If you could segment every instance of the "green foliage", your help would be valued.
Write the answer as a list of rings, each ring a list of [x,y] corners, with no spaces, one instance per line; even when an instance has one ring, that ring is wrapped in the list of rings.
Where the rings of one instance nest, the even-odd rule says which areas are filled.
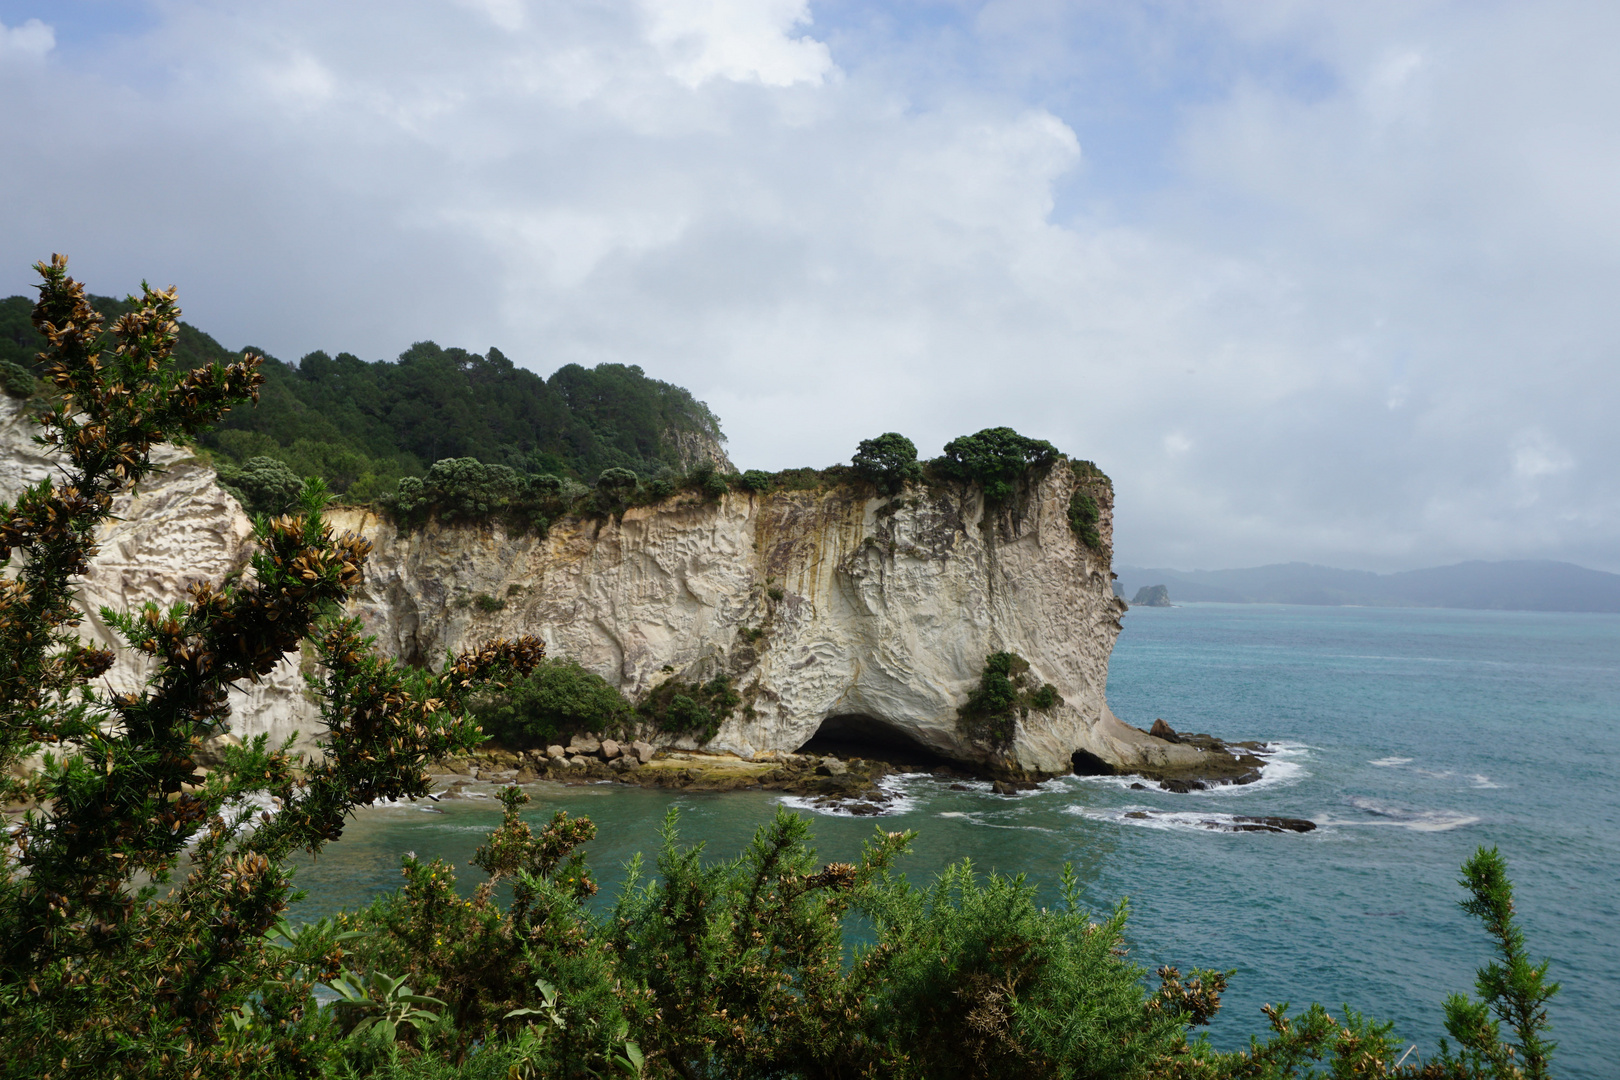
[[[1098,526],[1100,518],[1100,508],[1095,499],[1085,491],[1076,488],[1071,497],[1068,507],[1068,520],[1072,530],[1085,546],[1099,552],[1102,548],[1102,541]]]
[[[1016,493],[1018,483],[1033,470],[1045,469],[1058,459],[1059,453],[1050,443],[1026,437],[1009,428],[999,427],[983,430],[973,435],[959,437],[946,444],[943,455],[930,463],[936,473],[950,480],[977,483],[982,486],[987,504],[1002,504]]]
[[[32,320],[47,339],[45,376],[62,394],[40,440],[61,456],[62,486],[47,478],[0,511],[0,566],[20,554],[15,574],[0,581],[0,802],[30,804],[0,856],[0,1074],[42,1076],[307,1074],[320,1067],[322,1018],[307,995],[314,978],[332,978],[335,941],[320,932],[278,946],[278,922],[292,891],[284,859],[337,838],[354,807],[427,792],[426,762],[475,746],[481,737],[463,712],[463,696],[491,676],[530,670],[544,655],[537,641],[503,642],[452,661],[441,674],[405,670],[375,656],[356,622],[333,615],[361,580],[369,543],[352,535],[334,539],[321,514],[326,492],[318,482],[306,485],[292,514],[258,522],[248,574],[191,587],[188,600],[131,614],[104,608],[101,616],[148,665],[143,685],[117,694],[98,688],[115,654],[79,641],[73,589],[118,494],[151,472],[153,446],[190,435],[259,388],[258,357],[187,370],[175,360],[179,313],[173,290],[144,289],[104,339],[101,319],[58,257],[37,267],[43,280]],[[261,737],[235,750],[206,778],[196,771],[195,750],[203,739],[228,731],[230,692],[263,677],[311,635],[322,678],[309,677],[327,735],[319,757],[299,763]],[[44,744],[52,747],[35,773],[18,766]],[[163,890],[183,853],[190,862],[185,881]]]
[[[589,479],[616,466],[647,475],[680,465],[682,436],[724,442],[717,418],[685,389],[647,377],[640,367],[615,364],[565,366],[548,378],[516,366],[496,348],[484,355],[422,341],[391,361],[366,362],[351,354],[308,353],[296,366],[266,357],[259,368],[264,380],[257,408],[229,413],[199,438],[225,465],[240,465],[255,456],[275,456],[300,476],[320,476],[332,491],[359,503],[391,493],[402,477],[422,475],[431,461],[469,457],[524,473]],[[30,303],[20,296],[0,301],[0,362],[16,364],[27,373],[41,370],[34,356],[45,344],[29,320]],[[236,359],[210,337],[182,321],[171,354],[183,369]],[[86,298],[106,318],[117,318],[132,309],[127,301]]]
[[[491,596],[487,594],[479,594],[474,597],[473,604],[479,611],[486,613],[494,613],[504,609],[507,603],[504,599]]]
[[[696,734],[703,743],[714,737],[721,725],[742,702],[728,676],[718,675],[704,683],[690,683],[672,678],[655,687],[637,707],[638,712],[655,723],[660,730]]]
[[[860,478],[873,484],[881,493],[891,495],[899,493],[907,483],[919,481],[922,477],[922,468],[917,459],[917,451],[913,442],[899,433],[889,432],[872,439],[862,440],[852,460],[853,471]]]
[[[256,456],[249,459],[239,468],[223,464],[218,471],[220,483],[236,496],[248,513],[276,515],[286,512],[297,500],[303,488],[303,480],[280,460],[267,456]]]
[[[572,732],[600,733],[622,728],[633,716],[633,707],[616,688],[572,660],[552,659],[502,689],[487,692],[473,699],[473,713],[485,732],[512,748],[545,746]]]
[[[0,360],[0,391],[12,397],[25,399],[33,395],[36,389],[36,381],[33,373],[29,368],[10,360]]]
[[[360,1033],[374,1026],[382,1038],[390,1042],[395,1040],[401,1027],[415,1028],[439,1019],[439,1015],[420,1007],[424,1005],[445,1006],[445,1001],[426,995],[415,994],[406,984],[404,976],[391,977],[380,971],[372,971],[367,978],[350,971],[345,971],[326,985],[339,996],[334,1008],[340,1024],[347,1032]]]
[[[524,475],[504,465],[489,465],[472,458],[438,460],[422,478],[402,477],[395,494],[383,501],[390,512],[405,528],[418,527],[434,516],[445,522],[474,522],[498,519],[512,527],[533,529],[543,534],[552,519],[567,511],[569,503],[562,479],[547,475]]]
[[[1018,720],[1027,718],[1031,710],[1049,710],[1061,704],[1063,699],[1052,684],[1035,685],[1028,662],[1012,652],[998,652],[987,656],[979,685],[971,691],[967,700],[958,710],[960,728],[968,738],[1003,750],[1012,744]]]
[[[606,470],[598,477],[592,509],[603,515],[620,515],[636,496],[640,480],[636,473],[627,469],[614,467]]]
[[[1465,1062],[1483,1073],[1506,1080],[1522,1075],[1532,1080],[1546,1080],[1549,1060],[1556,1045],[1542,1035],[1550,1027],[1545,1004],[1560,991],[1559,983],[1545,981],[1549,961],[1534,966],[1527,957],[1523,933],[1516,923],[1512,889],[1503,859],[1494,847],[1488,851],[1482,846],[1463,866],[1462,884],[1472,895],[1460,905],[1482,921],[1501,958],[1479,969],[1475,986],[1482,999],[1476,1002],[1461,994],[1454,994],[1446,1001],[1446,1027],[1461,1045]],[[1500,1025],[1506,1023],[1518,1041],[1505,1043],[1500,1038]]]
[[[405,886],[400,892],[379,898],[352,923],[364,933],[350,959],[361,968],[399,971],[443,1000],[454,1029],[446,1033],[450,1049],[463,1055],[472,1043],[495,1036],[540,1038],[541,1045],[528,1048],[558,1075],[581,1075],[624,1051],[623,1029],[627,1015],[644,1022],[638,995],[615,984],[611,948],[582,902],[598,890],[578,848],[596,835],[593,823],[558,811],[536,835],[520,814],[528,797],[515,787],[502,791],[503,822],[476,852],[472,863],[489,875],[468,900],[457,891],[455,874],[440,860],[424,863],[410,855],[403,860]],[[492,900],[501,882],[512,884],[512,901],[505,909]]]
[[[772,486],[772,474],[759,470],[751,469],[743,472],[736,480],[736,484],[739,490],[755,493],[762,493],[768,491]]]

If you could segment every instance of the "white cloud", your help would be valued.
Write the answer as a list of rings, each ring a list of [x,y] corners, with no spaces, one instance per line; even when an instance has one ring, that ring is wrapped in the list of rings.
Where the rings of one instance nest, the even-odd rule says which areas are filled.
[[[192,319],[232,345],[255,344],[290,359],[316,347],[384,358],[423,338],[504,352],[544,373],[565,362],[627,361],[692,389],[717,409],[745,468],[832,463],[874,432],[903,430],[928,453],[956,434],[1005,423],[1095,460],[1118,481],[1120,557],[1144,564],[1237,565],[1291,558],[1388,568],[1470,557],[1557,556],[1620,569],[1620,481],[1577,463],[1617,459],[1620,226],[1619,71],[1604,54],[1620,20],[1600,5],[1230,4],[1197,21],[1144,20],[1107,42],[1116,66],[1093,74],[1092,24],[1124,7],[997,8],[998,39],[970,19],[956,41],[925,26],[894,46],[864,23],[812,23],[805,3],[478,2],[231,5],[192,0],[163,7],[152,31],[54,59],[53,85],[0,82],[0,196],[15,210],[0,238],[0,293],[24,291],[29,262],[60,249],[98,292],[176,282]],[[1019,81],[1033,56],[1059,88]],[[1121,161],[1148,161],[1136,183]]]
[[[32,18],[15,27],[8,27],[0,22],[0,63],[9,57],[38,59],[52,51],[56,45],[54,29],[37,18]]]
[[[790,36],[795,30],[810,23],[811,17],[806,0],[643,0],[648,40],[662,52],[671,75],[690,88],[717,78],[761,83],[767,86],[784,87],[803,82],[818,85],[834,68],[826,45],[807,36]]]

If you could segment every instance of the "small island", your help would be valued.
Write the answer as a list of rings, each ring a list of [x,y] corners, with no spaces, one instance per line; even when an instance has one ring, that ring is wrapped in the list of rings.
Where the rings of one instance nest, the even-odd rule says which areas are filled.
[[[1168,607],[1172,606],[1166,585],[1162,584],[1141,587],[1130,602],[1132,607]]]

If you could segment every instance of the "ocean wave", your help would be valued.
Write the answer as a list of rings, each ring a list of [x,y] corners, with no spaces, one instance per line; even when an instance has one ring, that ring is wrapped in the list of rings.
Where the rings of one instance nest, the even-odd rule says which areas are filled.
[[[1367,762],[1371,765],[1379,767],[1395,767],[1405,765],[1411,763],[1414,759],[1405,757],[1391,756]]]
[[[1115,808],[1070,806],[1064,812],[1091,819],[1165,831],[1238,833],[1281,833],[1283,829],[1264,826],[1262,817],[1215,812],[1185,811],[1161,811],[1142,806],[1130,806]]]
[[[1253,752],[1263,760],[1260,779],[1248,784],[1219,783],[1206,788],[1184,793],[1188,795],[1230,797],[1281,787],[1293,786],[1312,775],[1303,763],[1311,758],[1312,749],[1308,744],[1290,741],[1275,741],[1264,744],[1263,748]],[[1133,774],[1113,776],[1071,776],[1058,779],[1083,784],[1108,786],[1126,790],[1168,791],[1161,783]]]
[[[1350,827],[1398,827],[1420,832],[1444,832],[1478,823],[1482,818],[1457,810],[1416,808],[1372,798],[1356,796],[1348,800],[1350,806],[1372,816],[1377,820],[1353,819],[1324,821],[1320,824]]]
[[[876,798],[829,799],[825,796],[786,795],[779,797],[778,802],[790,808],[824,816],[845,817],[878,817],[893,816],[910,812],[916,809],[918,800],[909,790],[912,782],[930,775],[925,773],[908,773],[885,776],[876,783],[880,795]]]

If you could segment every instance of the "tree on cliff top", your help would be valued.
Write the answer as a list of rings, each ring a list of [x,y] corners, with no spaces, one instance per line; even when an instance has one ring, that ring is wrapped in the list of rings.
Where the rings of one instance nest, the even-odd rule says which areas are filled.
[[[499,641],[451,661],[442,673],[405,670],[378,658],[339,607],[360,580],[369,542],[351,533],[336,538],[322,518],[321,484],[306,484],[294,513],[255,522],[259,548],[246,572],[221,584],[195,583],[186,602],[102,615],[149,664],[140,689],[109,692],[91,684],[114,663],[114,653],[80,642],[73,581],[85,573],[115,496],[152,472],[151,451],[159,442],[190,436],[262,387],[258,357],[186,370],[173,359],[179,316],[174,290],[144,290],[103,339],[101,318],[58,256],[36,267],[43,280],[32,320],[49,344],[40,362],[59,396],[38,441],[61,454],[64,476],[37,484],[0,512],[0,566],[17,564],[0,584],[0,801],[32,803],[0,852],[0,1070],[7,1075],[236,1075],[312,1068],[306,1010],[311,979],[331,977],[339,952],[330,934],[289,951],[266,940],[293,891],[284,859],[296,850],[313,853],[338,836],[352,807],[427,793],[426,762],[481,741],[462,698],[493,675],[532,670],[544,656],[537,640]],[[201,740],[228,730],[229,691],[263,678],[307,639],[327,674],[311,681],[326,730],[321,759],[299,762],[260,736],[204,778],[196,769]],[[233,1037],[231,1018],[246,1009],[264,1025],[250,1043]],[[158,897],[186,852],[193,866],[184,881]],[[18,765],[43,748],[43,768],[22,777]]]

